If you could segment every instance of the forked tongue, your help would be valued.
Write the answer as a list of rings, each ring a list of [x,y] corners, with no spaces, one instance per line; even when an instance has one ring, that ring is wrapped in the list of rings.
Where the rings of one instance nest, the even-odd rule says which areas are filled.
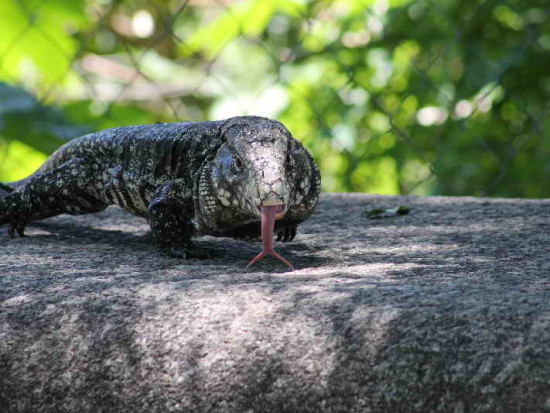
[[[245,268],[248,268],[268,255],[271,255],[285,264],[291,269],[295,270],[291,263],[279,254],[273,249],[273,240],[274,226],[277,214],[283,210],[282,205],[261,206],[261,232],[263,247],[263,251],[251,260]]]

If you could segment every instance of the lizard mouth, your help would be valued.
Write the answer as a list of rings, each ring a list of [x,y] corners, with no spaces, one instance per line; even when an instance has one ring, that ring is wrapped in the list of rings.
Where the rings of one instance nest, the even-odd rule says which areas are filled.
[[[263,248],[262,252],[252,259],[248,264],[246,268],[248,268],[268,255],[271,255],[282,262],[293,270],[294,268],[291,263],[279,254],[273,249],[273,237],[275,221],[280,219],[284,216],[286,212],[284,204],[263,205],[263,203],[260,207],[261,215],[261,233]]]

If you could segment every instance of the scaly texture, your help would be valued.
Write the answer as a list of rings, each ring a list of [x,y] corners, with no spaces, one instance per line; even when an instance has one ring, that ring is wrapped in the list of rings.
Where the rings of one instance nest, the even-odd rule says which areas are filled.
[[[308,152],[280,122],[261,117],[235,117],[224,121],[157,124],[115,128],[77,138],[57,150],[35,174],[21,181],[0,186],[0,225],[9,225],[9,235],[17,233],[22,236],[27,223],[65,213],[73,215],[98,212],[110,205],[117,205],[129,212],[147,218],[159,246],[171,255],[185,258],[205,255],[190,242],[194,233],[243,238],[259,238],[261,231],[260,222],[263,210],[279,204],[282,212],[276,217],[275,232],[282,241],[294,239],[297,225],[313,213],[320,191],[320,176],[317,166]]]

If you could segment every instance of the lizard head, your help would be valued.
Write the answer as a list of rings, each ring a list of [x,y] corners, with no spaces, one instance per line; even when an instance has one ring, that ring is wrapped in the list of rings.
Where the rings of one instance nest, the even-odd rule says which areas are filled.
[[[223,142],[216,154],[211,167],[211,182],[212,194],[221,210],[215,215],[220,227],[224,225],[242,225],[260,221],[262,238],[264,245],[263,255],[271,254],[292,267],[288,262],[274,251],[272,245],[274,222],[283,218],[287,212],[294,204],[299,203],[309,189],[308,176],[311,176],[311,169],[307,152],[300,143],[293,138],[290,133],[281,123],[266,118],[254,117],[240,117],[228,120],[222,128]],[[250,265],[262,257],[258,257]]]
[[[223,130],[224,142],[218,150],[214,159],[212,170],[212,185],[217,201],[231,212],[231,222],[236,224],[235,216],[247,216],[249,221],[261,219],[262,207],[279,206],[275,219],[281,219],[288,209],[290,201],[290,189],[287,180],[286,168],[287,152],[290,134],[282,124],[265,118],[245,117],[231,119]]]
[[[274,206],[280,206],[280,210],[277,215],[277,219],[282,218],[289,206],[290,196],[286,173],[286,158],[290,134],[283,125],[277,122],[262,118],[240,118],[248,122],[233,121],[225,130],[224,135],[225,141],[219,149],[214,160],[214,167],[212,177],[219,202],[228,208],[237,209],[242,213],[247,213],[252,217],[261,218],[261,207]]]

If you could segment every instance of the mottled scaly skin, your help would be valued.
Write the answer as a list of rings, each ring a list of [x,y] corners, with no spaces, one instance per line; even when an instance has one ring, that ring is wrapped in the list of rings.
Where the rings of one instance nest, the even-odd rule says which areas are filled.
[[[0,225],[8,225],[9,235],[24,234],[26,223],[64,213],[81,214],[98,212],[113,204],[148,220],[156,240],[162,249],[175,256],[188,257],[202,255],[190,241],[195,232],[219,236],[256,237],[260,235],[260,206],[283,203],[286,213],[274,228],[279,238],[286,241],[295,238],[297,225],[312,214],[320,192],[320,177],[318,169],[311,156],[280,122],[260,117],[236,117],[216,122],[158,124],[115,128],[74,139],[55,152],[36,173],[21,181],[0,186]]]

